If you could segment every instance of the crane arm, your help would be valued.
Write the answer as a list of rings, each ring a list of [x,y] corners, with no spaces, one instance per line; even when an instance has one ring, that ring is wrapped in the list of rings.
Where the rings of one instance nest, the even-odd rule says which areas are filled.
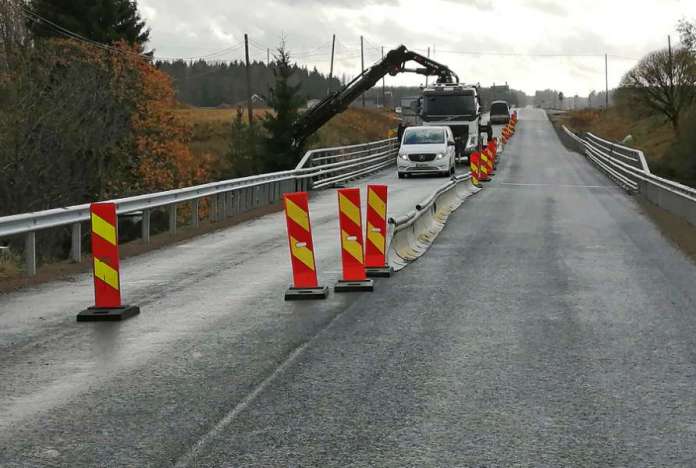
[[[295,147],[300,147],[306,139],[318,130],[334,116],[346,110],[350,104],[362,94],[371,88],[382,78],[388,74],[393,76],[399,73],[406,72],[438,77],[438,83],[455,83],[459,81],[458,76],[448,67],[420,54],[409,50],[402,45],[386,53],[385,57],[364,71],[341,89],[329,95],[312,108],[301,115],[293,125],[293,138]],[[421,68],[410,69],[405,66],[408,61],[414,61],[423,67]]]

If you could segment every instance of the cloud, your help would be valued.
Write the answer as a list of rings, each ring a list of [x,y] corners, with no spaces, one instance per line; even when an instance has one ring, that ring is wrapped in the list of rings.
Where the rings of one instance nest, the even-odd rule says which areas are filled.
[[[530,8],[541,11],[547,14],[561,16],[563,17],[568,16],[569,11],[566,6],[568,4],[565,2],[561,2],[549,0],[526,0],[522,3]]]
[[[562,89],[569,95],[577,93],[584,94],[603,83],[603,53],[610,54],[610,85],[616,85],[622,76],[635,62],[611,57],[639,58],[649,51],[663,46],[680,17],[696,17],[696,1],[642,0],[640,9],[630,0],[570,2],[566,0],[341,0],[256,0],[252,2],[221,0],[139,0],[140,9],[152,30],[150,46],[162,57],[195,57],[226,49],[212,58],[222,60],[240,60],[244,56],[242,47],[245,32],[250,36],[252,59],[265,60],[267,48],[275,49],[284,37],[291,54],[302,64],[328,73],[331,35],[337,34],[336,74],[356,75],[360,70],[360,35],[365,37],[365,64],[370,64],[380,57],[382,45],[387,50],[402,43],[411,49],[424,52],[430,45],[435,59],[451,66],[466,82],[507,82],[532,94],[535,89],[553,88]],[[400,75],[386,80],[393,84],[418,84],[422,78]],[[544,54],[597,54],[598,58],[573,58],[539,57]]]

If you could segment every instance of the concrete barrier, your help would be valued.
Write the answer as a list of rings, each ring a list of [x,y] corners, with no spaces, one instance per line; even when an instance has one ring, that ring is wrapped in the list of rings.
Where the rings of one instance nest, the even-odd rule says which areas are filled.
[[[449,182],[441,187],[430,196],[419,203],[414,210],[398,218],[390,218],[389,223],[390,231],[389,235],[388,254],[389,265],[397,272],[423,255],[432,244],[444,227],[450,215],[468,198],[482,190],[473,184],[470,173],[466,175],[452,178]]]

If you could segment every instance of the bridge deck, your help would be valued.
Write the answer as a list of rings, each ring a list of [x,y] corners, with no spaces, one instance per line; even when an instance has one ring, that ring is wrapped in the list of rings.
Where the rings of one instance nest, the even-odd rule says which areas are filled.
[[[427,255],[389,280],[378,280],[375,294],[335,296],[323,303],[285,304],[281,297],[288,280],[287,255],[282,219],[276,215],[125,262],[126,294],[145,309],[138,318],[116,326],[76,326],[72,316],[89,301],[88,277],[76,278],[74,283],[54,284],[0,299],[0,401],[0,465],[47,464],[74,466],[82,464],[228,466],[249,465],[393,466],[512,465],[688,465],[696,457],[695,432],[696,266],[665,239],[632,198],[621,191],[580,156],[564,149],[542,111],[526,110],[494,182],[455,213]],[[311,206],[324,282],[338,278],[334,193],[316,195]],[[386,180],[416,200],[440,179],[413,180],[402,185],[389,173]]]

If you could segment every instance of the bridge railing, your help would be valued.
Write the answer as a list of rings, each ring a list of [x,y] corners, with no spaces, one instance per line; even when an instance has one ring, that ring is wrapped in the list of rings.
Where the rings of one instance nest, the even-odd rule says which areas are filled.
[[[312,188],[317,189],[331,186],[349,181],[358,178],[394,164],[398,155],[399,145],[396,137],[364,144],[313,150],[307,152],[296,168],[299,171],[317,170],[312,178]]]
[[[580,137],[563,125],[564,132],[577,143],[580,149],[584,150],[585,155],[604,172],[618,183],[629,190],[636,192],[651,202],[675,215],[687,220],[691,225],[696,225],[696,189],[687,186],[655,175],[650,172],[642,152],[619,145],[619,154],[615,148],[611,149],[611,143],[589,134]],[[625,159],[632,158],[632,162]]]
[[[201,201],[208,199],[210,222],[216,222],[280,202],[284,193],[323,188],[371,174],[396,163],[398,148],[395,138],[364,144],[308,151],[296,169],[241,178],[155,193],[113,200],[117,207],[118,215],[139,216],[141,224],[141,237],[146,243],[150,243],[151,229],[151,215],[154,210],[167,210],[169,215],[169,232],[175,235],[177,228],[177,210],[183,204],[190,204],[191,210],[190,224],[195,227],[199,225]],[[25,271],[30,276],[35,275],[37,262],[36,247],[36,232],[54,228],[71,227],[71,260],[80,263],[82,256],[82,225],[90,219],[89,204],[79,205],[36,212],[0,217],[0,240],[15,236],[24,236]]]

